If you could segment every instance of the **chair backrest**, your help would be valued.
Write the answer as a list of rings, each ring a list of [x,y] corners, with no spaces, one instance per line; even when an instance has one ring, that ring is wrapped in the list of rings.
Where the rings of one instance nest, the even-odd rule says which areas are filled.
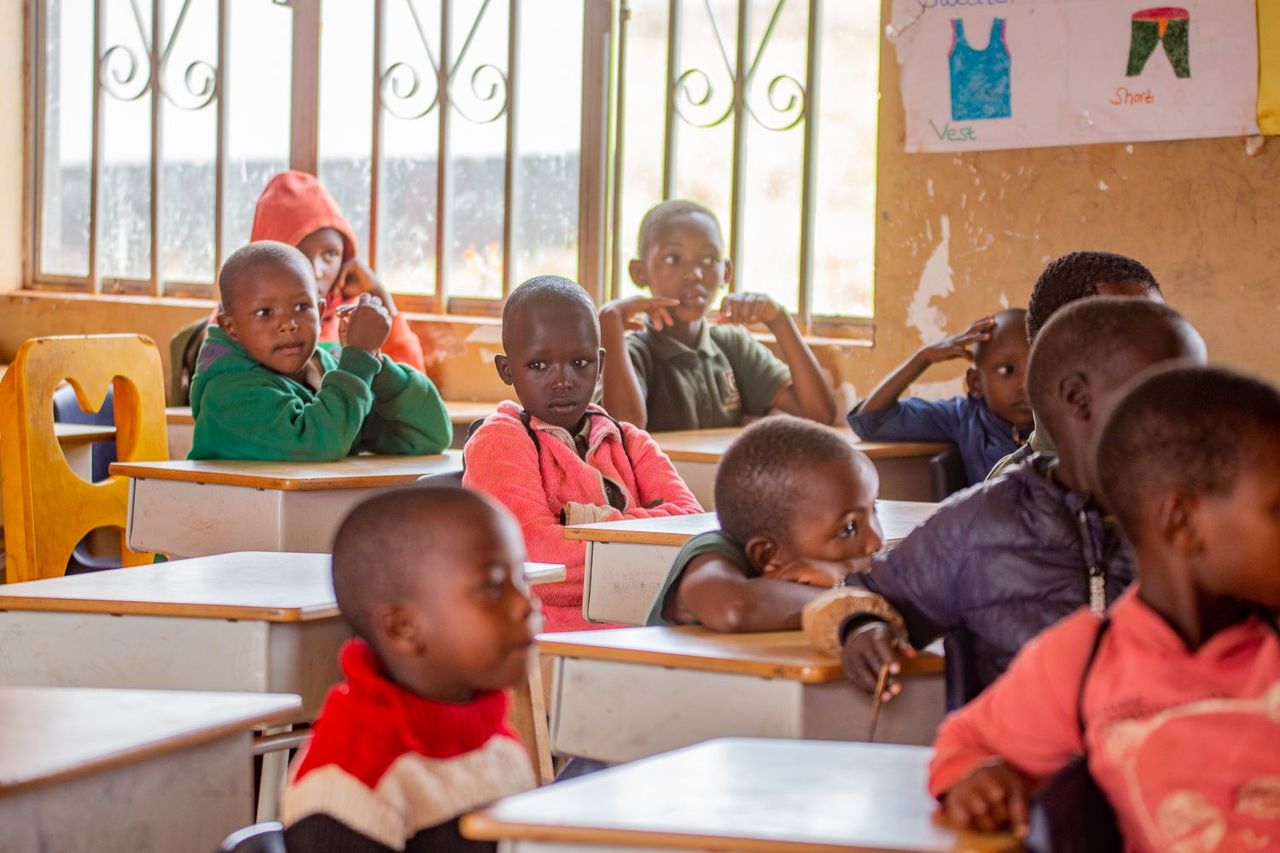
[[[286,853],[282,823],[276,822],[265,822],[249,826],[232,833],[220,845],[218,853]]]
[[[972,636],[965,628],[960,628],[947,635],[943,640],[944,653],[946,708],[948,712],[958,709],[977,697],[979,690]]]
[[[930,469],[932,497],[935,502],[940,502],[952,494],[968,486],[968,481],[962,458],[956,446],[951,444],[947,449],[932,457],[929,463]]]
[[[210,322],[208,318],[202,318],[178,331],[170,340],[171,372],[171,380],[169,390],[169,406],[189,406],[190,384],[195,372],[197,356],[206,336],[206,332]]]
[[[64,379],[74,389],[80,408],[90,412],[105,399],[109,386],[113,391],[117,454],[121,461],[156,461],[168,458],[163,373],[159,352],[151,339],[138,335],[100,335],[35,338],[23,343],[0,384],[0,468],[3,472],[7,581],[14,582],[62,575],[75,546],[88,532],[99,527],[125,528],[129,484],[125,477],[111,476],[99,483],[87,483],[71,470],[55,435],[52,403],[55,390]],[[125,566],[149,562],[152,556],[124,550]]]
[[[1052,777],[1034,794],[1030,812],[1030,828],[1023,848],[1030,853],[1121,853],[1125,847],[1114,810],[1089,773],[1087,762],[1083,757],[1074,760]]]

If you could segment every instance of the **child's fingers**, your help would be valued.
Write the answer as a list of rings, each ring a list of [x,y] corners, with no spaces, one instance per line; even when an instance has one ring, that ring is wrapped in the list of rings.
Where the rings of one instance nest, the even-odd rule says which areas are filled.
[[[1018,837],[1025,837],[1029,830],[1029,808],[1025,791],[1021,785],[1011,787],[1007,794],[1007,803],[1008,821],[1013,832]]]

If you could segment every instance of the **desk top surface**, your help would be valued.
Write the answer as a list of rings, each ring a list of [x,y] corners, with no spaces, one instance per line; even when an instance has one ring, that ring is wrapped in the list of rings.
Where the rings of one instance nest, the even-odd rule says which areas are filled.
[[[75,447],[105,441],[114,441],[116,437],[116,431],[114,426],[107,426],[65,423],[54,423],[55,436],[60,446],[64,447]]]
[[[34,787],[49,784],[214,740],[233,732],[295,716],[301,700],[293,695],[111,689],[0,687],[0,793],[0,797]]]
[[[812,648],[801,631],[791,631],[733,634],[716,633],[700,626],[640,627],[540,634],[538,639],[540,655],[647,665],[795,681],[811,684],[839,682],[844,679],[840,660],[825,655]],[[903,675],[933,675],[943,672],[943,658],[924,650],[913,660],[903,662]]]
[[[473,838],[536,840],[593,846],[611,844],[657,848],[750,851],[986,851],[1019,849],[1009,835],[957,833],[934,820],[937,805],[925,788],[931,749],[924,747],[814,741],[734,738],[714,740],[511,797],[463,818],[463,833]]]
[[[486,417],[497,409],[498,401],[465,401],[445,400],[444,404],[452,422],[456,427],[460,425],[465,429],[472,421]],[[194,425],[194,417],[190,406],[166,407],[167,424],[172,425]]]
[[[275,552],[239,552],[126,568],[59,577],[0,586],[0,610],[76,612],[295,622],[339,617],[331,573],[331,557],[326,554]]]
[[[627,520],[565,527],[565,539],[606,542],[681,546],[692,537],[719,527],[715,512],[689,515]],[[880,522],[885,543],[893,546],[935,513],[938,503],[881,500],[876,503],[877,515]]]
[[[422,476],[462,472],[461,451],[449,450],[441,454],[422,456],[353,456],[329,463],[295,462],[272,462],[237,460],[189,460],[142,462],[116,462],[111,465],[111,473],[136,478],[225,485],[285,491],[306,491],[382,487],[413,483]]]
[[[730,427],[717,429],[658,432],[651,433],[654,440],[673,462],[696,462],[717,464],[730,444],[741,434],[743,427]],[[937,455],[949,446],[941,443],[897,442],[861,442],[851,431],[832,428],[870,458],[906,458]]]

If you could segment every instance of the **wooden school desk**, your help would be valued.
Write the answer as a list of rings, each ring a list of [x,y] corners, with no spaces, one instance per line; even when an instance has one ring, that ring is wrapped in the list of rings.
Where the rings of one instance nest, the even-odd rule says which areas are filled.
[[[947,449],[948,444],[892,442],[861,442],[850,430],[844,429],[837,432],[873,460],[880,477],[880,496],[889,499],[912,501],[928,501],[934,499],[929,464],[931,458]],[[720,460],[728,446],[742,432],[742,428],[711,429],[651,433],[653,439],[668,456],[694,495],[705,508],[714,509],[714,476]]]
[[[584,615],[588,620],[642,626],[680,548],[692,537],[719,527],[714,513],[698,514],[570,526],[565,529],[565,539],[586,541],[584,584]],[[892,547],[933,514],[938,505],[934,503],[880,500],[876,505],[886,547]]]
[[[511,797],[462,819],[462,832],[470,838],[500,841],[499,853],[568,853],[574,851],[686,850],[691,851],[866,851],[989,851],[1021,849],[1008,834],[959,833],[941,825],[933,817],[938,806],[925,789],[931,750],[922,747],[725,738]]]
[[[175,460],[185,459],[193,444],[194,420],[190,406],[166,408],[167,433],[169,449],[169,458]]]
[[[110,472],[131,477],[126,541],[133,550],[161,553],[171,557],[189,557],[248,550],[328,552],[338,525],[354,505],[379,491],[412,483],[426,475],[456,475],[462,471],[461,453],[451,450],[435,456],[354,456],[330,463],[264,462],[220,460],[113,463]]]
[[[3,850],[54,850],[213,851],[228,833],[252,821],[253,786],[250,730],[297,714],[297,696],[58,688],[0,688],[0,822]]]
[[[720,736],[739,736],[867,740],[872,698],[845,680],[840,661],[812,650],[801,631],[722,635],[700,627],[681,626],[540,634],[539,653],[551,660],[550,731],[552,752],[617,764]],[[946,707],[942,657],[927,651],[904,664],[904,692],[881,707],[874,739],[891,743],[930,744]]]

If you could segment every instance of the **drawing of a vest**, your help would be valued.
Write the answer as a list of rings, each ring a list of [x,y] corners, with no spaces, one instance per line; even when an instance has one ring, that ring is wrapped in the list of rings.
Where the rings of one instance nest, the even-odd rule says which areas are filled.
[[[952,19],[953,39],[949,62],[952,119],[958,121],[1004,118],[1011,117],[1010,82],[1011,60],[1006,41],[1006,23],[1004,18],[994,18],[987,46],[981,51],[973,49],[967,41],[963,19]]]
[[[1189,78],[1191,74],[1189,62],[1189,30],[1190,16],[1187,9],[1176,7],[1156,7],[1133,13],[1131,20],[1131,42],[1126,77],[1140,76],[1148,60],[1159,45],[1163,45],[1165,53],[1178,78]]]

